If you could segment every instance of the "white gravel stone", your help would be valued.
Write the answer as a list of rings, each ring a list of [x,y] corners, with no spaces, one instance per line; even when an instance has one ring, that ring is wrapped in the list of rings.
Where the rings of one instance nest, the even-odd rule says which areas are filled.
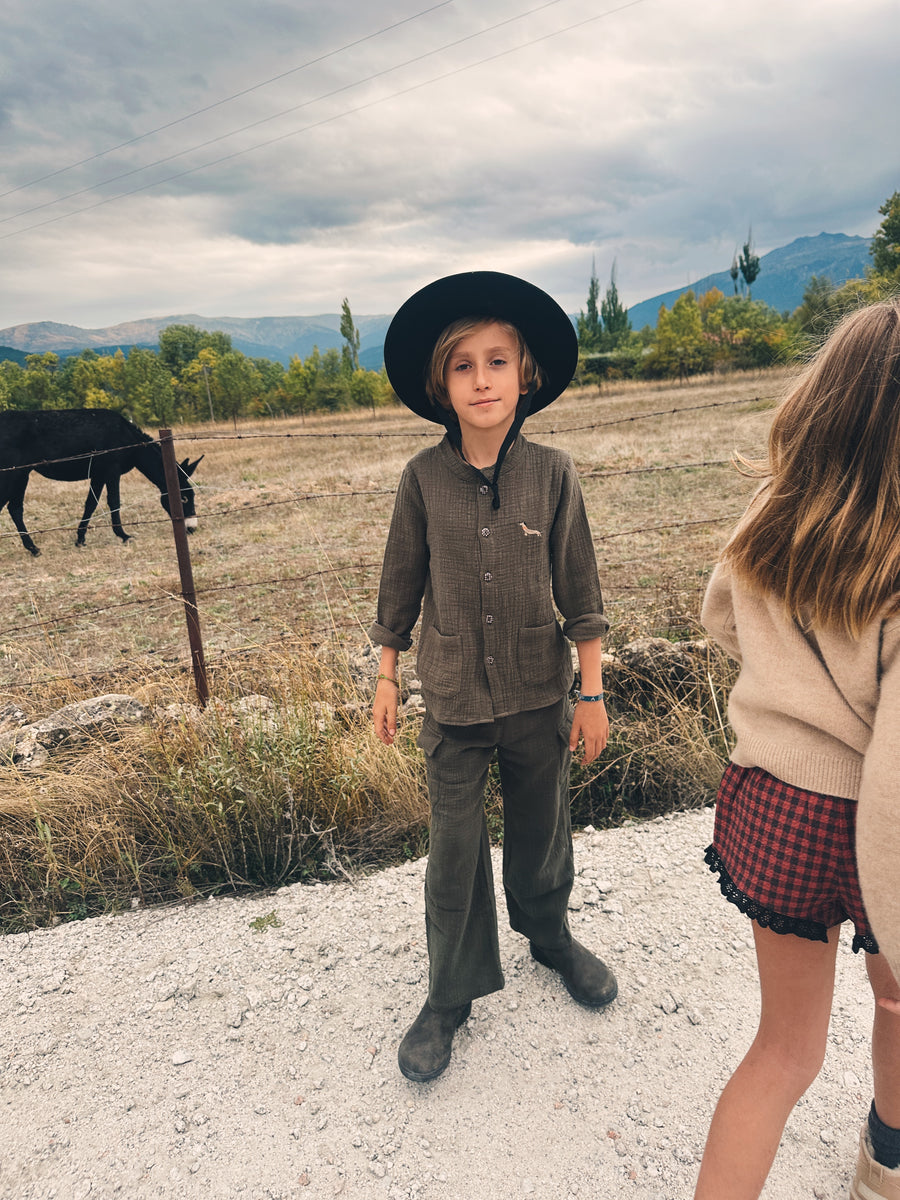
[[[556,974],[532,962],[524,940],[503,925],[499,938],[507,988],[474,1002],[472,1017],[457,1033],[451,1065],[440,1079],[421,1085],[404,1080],[396,1066],[396,1047],[424,1001],[427,985],[422,860],[346,883],[284,887],[262,896],[157,909],[146,908],[0,940],[0,1112],[0,1200],[331,1200],[520,1200],[521,1196],[677,1200],[691,1196],[710,1116],[723,1083],[752,1040],[758,1015],[758,990],[749,921],[724,901],[701,859],[712,832],[712,811],[703,810],[656,822],[575,834],[579,888],[597,900],[570,911],[574,936],[607,959],[620,977],[620,997],[607,1011],[593,1012],[573,1003]],[[843,935],[826,1067],[792,1117],[762,1200],[846,1197],[871,1088],[867,1042],[872,1010],[863,968]],[[256,931],[249,923],[274,911],[281,926]],[[499,851],[493,856],[499,913],[504,914]]]

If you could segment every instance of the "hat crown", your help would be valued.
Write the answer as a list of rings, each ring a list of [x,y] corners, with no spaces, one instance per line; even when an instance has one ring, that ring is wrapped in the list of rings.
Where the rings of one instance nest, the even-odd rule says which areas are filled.
[[[577,361],[577,337],[571,320],[553,298],[536,286],[515,276],[493,271],[471,271],[444,277],[425,286],[408,299],[396,313],[386,334],[384,349],[385,368],[394,391],[405,405],[422,417],[442,424],[444,417],[427,396],[425,380],[434,347],[442,332],[454,321],[468,317],[503,321],[517,327],[541,369],[543,382],[532,398],[531,413],[545,407],[558,397],[570,383]]]

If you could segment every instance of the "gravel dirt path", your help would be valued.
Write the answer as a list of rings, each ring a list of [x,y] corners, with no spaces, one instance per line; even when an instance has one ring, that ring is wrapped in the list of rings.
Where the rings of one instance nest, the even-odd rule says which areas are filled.
[[[423,921],[424,860],[347,883],[286,888],[265,895],[138,911],[0,939],[0,1197],[4,1200],[167,1199],[315,1200],[340,1196],[361,1200],[651,1200],[680,1200],[691,1196],[708,1121],[720,1088],[752,1038],[758,1009],[750,923],[723,899],[701,856],[712,835],[711,809],[613,830],[576,834],[577,881],[570,918],[576,936],[607,959],[620,977],[619,999],[605,1012],[586,1011],[570,1000],[557,976],[532,961],[523,938],[501,929],[506,989],[474,1004],[472,1019],[458,1032],[448,1072],[431,1084],[412,1085],[396,1069],[396,1046],[424,999],[427,970]],[[862,962],[842,939],[830,1045],[823,1073],[791,1117],[765,1200],[836,1200],[847,1196],[858,1134],[871,1094],[868,1048],[872,1004]]]

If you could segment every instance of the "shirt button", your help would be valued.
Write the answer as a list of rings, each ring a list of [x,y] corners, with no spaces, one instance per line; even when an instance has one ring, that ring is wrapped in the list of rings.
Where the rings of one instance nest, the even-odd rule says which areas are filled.
[[[489,655],[486,659],[487,666],[488,665],[493,665],[494,663],[494,657]]]
[[[486,572],[483,577],[486,582],[492,582],[493,577],[491,572]]]
[[[479,490],[482,495],[486,495],[488,493],[489,489],[487,485],[481,485]]]
[[[486,527],[481,529],[481,536],[485,538],[489,537],[492,531]]]
[[[493,623],[494,617],[491,615],[487,615],[485,618],[486,623],[489,624]]]

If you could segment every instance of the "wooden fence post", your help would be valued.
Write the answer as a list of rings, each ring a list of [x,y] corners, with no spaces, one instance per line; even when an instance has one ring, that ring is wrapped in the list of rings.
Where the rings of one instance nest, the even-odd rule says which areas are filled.
[[[205,709],[209,698],[208,678],[205,663],[187,534],[181,499],[181,489],[171,429],[159,429],[159,437],[162,454],[171,518],[180,574],[182,596],[184,604],[195,684],[200,707]]]

